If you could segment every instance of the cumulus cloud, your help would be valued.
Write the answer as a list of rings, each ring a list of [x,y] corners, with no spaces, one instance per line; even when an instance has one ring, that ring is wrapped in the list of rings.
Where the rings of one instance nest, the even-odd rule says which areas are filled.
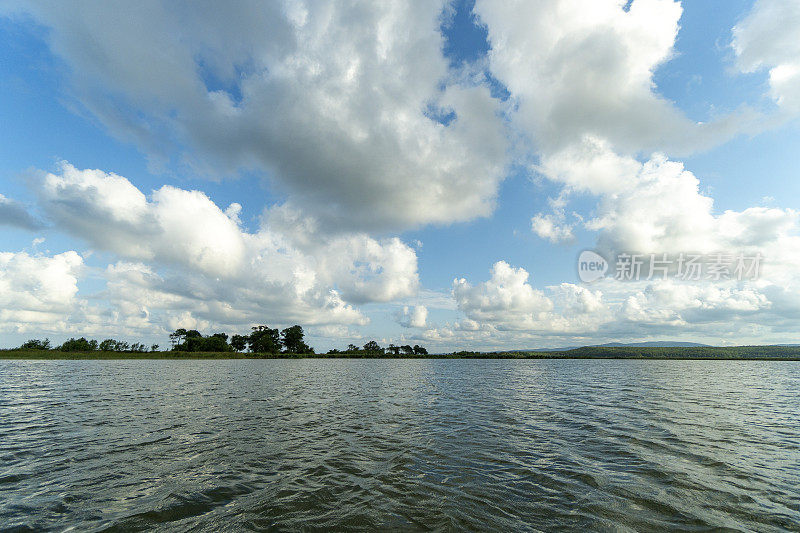
[[[425,328],[427,325],[428,309],[423,305],[418,305],[411,308],[408,306],[404,306],[401,312],[397,313],[397,320],[399,324],[406,328]]]
[[[504,261],[499,261],[493,266],[490,280],[474,286],[462,277],[453,281],[453,293],[459,307],[470,319],[489,322],[504,327],[518,329],[531,328],[539,318],[552,309],[552,303],[542,292],[535,289],[527,282],[529,274],[522,268],[514,268]]]
[[[4,225],[11,226],[33,231],[41,229],[42,225],[35,217],[31,215],[25,207],[21,204],[0,194],[0,225]]]
[[[251,168],[270,176],[295,202],[342,227],[401,228],[466,220],[490,214],[505,165],[506,143],[499,106],[487,87],[449,70],[439,26],[445,2],[371,3],[240,2],[223,6],[212,3],[182,5],[168,2],[108,4],[23,3],[10,10],[27,12],[47,28],[50,47],[73,68],[72,91],[82,104],[113,132],[134,141],[155,158],[171,159],[177,148],[192,170],[216,176]]]
[[[748,316],[769,308],[770,303],[766,296],[752,288],[740,288],[710,284],[696,284],[678,283],[668,280],[663,282],[648,284],[646,288],[628,297],[624,302],[620,311],[623,319],[654,326],[678,326],[682,327],[706,323],[728,321]]]
[[[700,180],[680,162],[657,153],[644,162],[614,152],[606,141],[587,137],[583,142],[544,158],[538,168],[542,174],[565,187],[565,191],[587,193],[597,197],[597,205],[592,217],[582,221],[582,227],[597,232],[597,247],[610,257],[620,252],[639,253],[712,253],[716,252],[761,254],[788,265],[787,257],[797,253],[798,211],[791,209],[752,207],[741,211],[727,210],[719,213],[715,210],[713,198],[701,191]],[[535,217],[534,222],[563,220],[563,207],[555,206],[554,214]]]
[[[126,257],[185,265],[210,274],[226,275],[236,272],[243,264],[245,251],[244,236],[234,221],[222,211],[202,192],[182,190],[166,185],[152,194],[152,202],[126,178],[99,170],[80,170],[63,161],[57,173],[48,173],[43,176],[37,190],[42,204],[59,227],[86,239],[94,246],[117,253]]]
[[[529,135],[541,153],[557,152],[588,136],[597,136],[608,140],[615,149],[627,153],[658,150],[692,151],[723,139],[736,132],[743,117],[731,116],[703,125],[693,122],[671,103],[657,93],[653,79],[654,70],[672,57],[682,11],[680,3],[669,0],[638,0],[632,3],[621,0],[570,0],[508,1],[478,0],[474,9],[487,28],[490,45],[489,60],[492,74],[505,84],[519,106],[512,120]]]
[[[537,214],[531,220],[531,229],[537,235],[554,243],[563,242],[568,242],[574,240],[573,226],[563,223],[563,218],[556,214]]]
[[[43,209],[51,215],[61,229],[90,243],[95,249],[109,251],[123,259],[105,269],[106,287],[104,295],[117,317],[142,327],[170,324],[212,324],[241,326],[258,322],[282,323],[295,322],[311,325],[365,325],[369,320],[351,304],[389,301],[414,295],[419,287],[416,252],[397,238],[374,239],[363,233],[327,233],[320,231],[320,222],[284,205],[265,212],[260,229],[252,233],[243,230],[238,222],[239,205],[233,204],[223,211],[203,193],[164,186],[148,197],[122,176],[97,170],[80,170],[65,162],[56,173],[42,173],[35,186]]]
[[[152,267],[139,263],[119,262],[107,267],[105,275],[107,280],[105,296],[117,312],[131,320],[139,320],[158,327],[206,329],[211,325],[242,330],[253,324],[262,323],[281,325],[300,323],[307,325],[365,325],[368,321],[357,309],[345,303],[336,291],[317,284],[303,285],[300,278],[296,284],[279,282],[253,274],[249,279],[219,280],[197,273],[158,272]]]
[[[65,324],[77,305],[78,281],[83,266],[83,258],[73,251],[51,256],[30,255],[24,252],[0,252],[0,328],[7,330],[25,331],[39,327],[51,328],[55,324]]]
[[[770,94],[778,106],[791,113],[800,112],[800,40],[796,37],[800,31],[800,4],[793,0],[759,0],[754,5],[748,15],[734,27],[732,45],[737,57],[737,67],[744,72],[768,71],[770,90]]]
[[[621,282],[609,278],[588,287],[565,282],[539,291],[528,284],[528,274],[523,268],[512,268],[503,261],[496,263],[489,280],[473,285],[463,279],[455,280],[453,294],[464,317],[455,322],[419,332],[415,337],[431,343],[472,348],[476,346],[518,348],[588,344],[626,339],[658,339],[664,336],[719,339],[729,335],[738,335],[737,341],[783,332],[800,314],[797,282],[787,285],[765,277],[753,281],[689,282],[669,279],[634,282]]]

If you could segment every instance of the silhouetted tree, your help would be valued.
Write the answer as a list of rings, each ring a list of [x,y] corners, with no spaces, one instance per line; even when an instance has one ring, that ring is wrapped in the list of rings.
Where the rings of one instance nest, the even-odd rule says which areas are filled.
[[[400,350],[406,355],[413,354],[413,348],[409,345],[404,345],[400,347]]]
[[[413,353],[417,355],[428,355],[428,351],[425,348],[418,345],[414,345],[413,349]]]
[[[177,345],[184,343],[187,332],[185,328],[178,328],[175,332],[169,335],[171,343],[172,349],[175,350]]]
[[[365,344],[363,348],[366,353],[373,355],[384,355],[384,350],[376,341],[372,340]]]

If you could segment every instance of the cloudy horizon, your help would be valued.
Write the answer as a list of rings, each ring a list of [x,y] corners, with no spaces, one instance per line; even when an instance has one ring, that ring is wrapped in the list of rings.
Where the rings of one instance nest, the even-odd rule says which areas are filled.
[[[0,117],[0,235],[0,347],[17,346],[29,338],[109,337],[167,345],[168,333],[178,328],[245,333],[255,324],[283,327],[301,323],[318,351],[367,343],[421,344],[433,351],[549,348],[601,343],[665,340],[718,344],[797,343],[800,314],[800,182],[797,178],[800,133],[800,4],[789,0],[740,0],[712,8],[667,0],[449,1],[413,3],[288,1],[269,3],[5,3],[0,6]],[[629,254],[645,258],[690,255],[762,258],[757,276],[704,274],[693,280],[670,274],[619,280],[613,263],[604,278],[588,283],[578,276],[578,255],[588,249],[610,259]]]

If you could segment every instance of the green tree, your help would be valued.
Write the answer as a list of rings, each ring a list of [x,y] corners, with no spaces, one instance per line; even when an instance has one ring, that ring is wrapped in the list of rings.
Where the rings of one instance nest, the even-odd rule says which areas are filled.
[[[27,349],[46,350],[50,350],[51,346],[49,339],[42,340],[36,339],[31,339],[26,342],[20,346],[20,349]]]
[[[304,341],[304,333],[302,327],[298,325],[294,325],[281,331],[281,340],[286,352],[294,354],[313,353],[313,351]]]
[[[400,347],[400,350],[404,353],[402,354],[408,355],[413,354],[413,348],[409,345],[404,345]]]
[[[118,342],[113,339],[106,339],[99,343],[99,350],[102,351],[109,352],[116,351]]]
[[[254,326],[248,341],[250,351],[254,353],[267,353],[271,354],[280,353],[281,345],[280,333],[278,329],[274,329],[264,325],[259,326]]]
[[[65,352],[70,352],[77,351],[86,352],[93,351],[92,343],[84,337],[78,338],[80,339],[71,338],[63,343],[58,349]]]
[[[238,352],[244,351],[246,349],[248,341],[248,337],[243,335],[236,334],[231,337],[230,344],[233,349]]]
[[[227,352],[233,350],[227,341],[228,335],[224,333],[217,333],[208,337],[202,338],[197,343],[199,351],[218,352]]]
[[[428,351],[425,348],[418,345],[414,345],[413,349],[413,353],[419,355],[428,355]]]

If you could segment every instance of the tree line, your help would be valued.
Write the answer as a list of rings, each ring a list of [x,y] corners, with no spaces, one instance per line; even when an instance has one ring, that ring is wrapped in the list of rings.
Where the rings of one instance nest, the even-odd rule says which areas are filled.
[[[385,348],[381,347],[375,340],[367,342],[362,348],[350,343],[347,348],[343,350],[333,349],[326,353],[333,355],[337,354],[350,355],[361,355],[367,357],[383,356],[388,354],[397,356],[404,355],[428,355],[428,351],[423,347],[416,345],[412,346],[408,345],[396,346],[392,344]]]
[[[251,327],[251,331],[248,335],[235,334],[230,336],[223,332],[204,335],[197,330],[180,328],[169,335],[171,345],[170,350],[177,352],[190,352],[239,353],[243,352],[274,355],[280,354],[305,355],[315,354],[315,350],[305,342],[305,332],[299,324],[281,330],[264,325]],[[81,337],[69,339],[59,346],[52,347],[49,340],[31,339],[18,348],[25,350],[57,350],[65,352],[91,352],[95,351],[110,352],[145,353],[158,351],[159,345],[155,344],[148,347],[141,343],[130,343],[109,339],[101,341]],[[371,340],[362,347],[351,344],[342,350],[334,349],[328,351],[326,355],[337,355],[363,357],[379,357],[389,355],[428,355],[428,350],[418,345],[408,345],[396,346],[392,344],[385,348],[381,347],[376,341]]]
[[[216,333],[208,336],[204,336],[196,330],[177,329],[170,337],[173,351],[200,352],[240,352],[247,351],[253,353],[276,354],[280,353],[295,354],[315,354],[314,349],[304,342],[305,334],[301,326],[295,325],[281,330],[262,325],[252,327],[252,332],[248,335],[233,335],[229,337],[226,333]]]
[[[71,338],[60,345],[56,346],[52,346],[49,339],[40,340],[38,339],[32,339],[22,344],[18,349],[27,350],[54,350],[66,352],[87,352],[94,351],[113,352],[144,353],[151,351],[155,352],[159,349],[159,344],[153,344],[148,347],[144,344],[140,343],[134,343],[130,344],[126,342],[113,339],[106,339],[102,341],[82,337],[78,338]]]

